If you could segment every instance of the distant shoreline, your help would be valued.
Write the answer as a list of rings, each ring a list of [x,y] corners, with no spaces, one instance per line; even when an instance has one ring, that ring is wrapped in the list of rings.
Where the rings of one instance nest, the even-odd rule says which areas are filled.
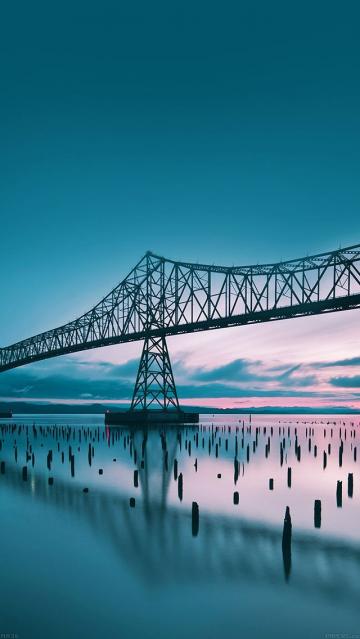
[[[111,404],[93,404],[89,405],[77,404],[54,404],[44,403],[38,404],[27,402],[20,402],[0,402],[0,411],[12,409],[14,417],[18,414],[78,414],[89,415],[104,414],[106,410],[120,411],[124,411],[128,409],[128,405],[119,406]],[[272,407],[268,406],[262,407],[253,407],[224,409],[212,407],[192,406],[187,406],[183,408],[190,412],[198,412],[201,414],[237,414],[241,415],[256,414],[270,415],[272,414],[323,415],[360,415],[360,410],[343,407],[316,408],[308,407]]]

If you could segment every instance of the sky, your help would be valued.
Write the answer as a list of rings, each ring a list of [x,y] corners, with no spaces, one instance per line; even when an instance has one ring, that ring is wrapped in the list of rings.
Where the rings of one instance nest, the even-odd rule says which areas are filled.
[[[2,236],[0,256],[0,346],[10,343],[67,322],[87,310],[122,279],[147,250],[176,259],[228,265],[280,261],[360,242],[360,83],[359,4],[355,2],[213,2],[81,2],[5,2],[0,10],[0,213]],[[169,342],[181,402],[231,406],[255,405],[360,406],[360,353],[358,312],[350,312],[171,338]],[[131,344],[60,358],[1,374],[0,397],[16,399],[111,400],[126,401],[130,396],[142,344]]]

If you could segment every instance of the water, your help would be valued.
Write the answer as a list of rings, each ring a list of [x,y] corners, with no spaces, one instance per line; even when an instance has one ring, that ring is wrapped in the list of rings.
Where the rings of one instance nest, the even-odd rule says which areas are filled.
[[[150,430],[144,443],[144,432],[113,428],[105,429],[102,416],[34,415],[16,417],[17,429],[2,422],[0,460],[6,464],[1,475],[0,632],[25,638],[174,638],[193,637],[211,639],[225,636],[315,638],[338,634],[360,637],[360,504],[359,445],[360,419],[356,416],[256,416],[251,419],[238,415],[202,416],[200,428],[167,429],[165,440],[158,429]],[[285,507],[289,506],[293,532],[282,544]],[[321,500],[321,522],[314,522],[314,500]],[[199,505],[199,522],[192,521],[192,502]],[[342,481],[341,502],[337,496],[337,482]],[[23,481],[22,468],[27,464],[28,478]],[[179,474],[183,479],[183,495],[179,489]],[[291,486],[287,485],[289,466],[291,470]],[[234,504],[234,492],[238,492],[238,504]],[[73,477],[69,456],[73,455]],[[342,460],[338,454],[342,441]],[[324,450],[328,456],[324,469]],[[129,505],[134,496],[135,508]]]

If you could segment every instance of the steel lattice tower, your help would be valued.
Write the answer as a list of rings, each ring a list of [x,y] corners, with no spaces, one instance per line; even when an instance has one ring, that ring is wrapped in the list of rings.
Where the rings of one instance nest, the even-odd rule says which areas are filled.
[[[180,410],[170,359],[167,347],[165,336],[155,337],[150,336],[145,339],[140,362],[131,405],[131,411],[135,410],[160,409],[164,411],[171,409]]]

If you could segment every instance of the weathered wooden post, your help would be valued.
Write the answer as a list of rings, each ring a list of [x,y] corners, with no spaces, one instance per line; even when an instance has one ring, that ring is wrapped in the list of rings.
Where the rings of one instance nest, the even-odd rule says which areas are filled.
[[[342,481],[339,481],[338,479],[337,484],[336,497],[337,503],[337,507],[342,507]]]
[[[314,503],[314,524],[315,528],[320,528],[321,526],[321,501],[317,499]]]

